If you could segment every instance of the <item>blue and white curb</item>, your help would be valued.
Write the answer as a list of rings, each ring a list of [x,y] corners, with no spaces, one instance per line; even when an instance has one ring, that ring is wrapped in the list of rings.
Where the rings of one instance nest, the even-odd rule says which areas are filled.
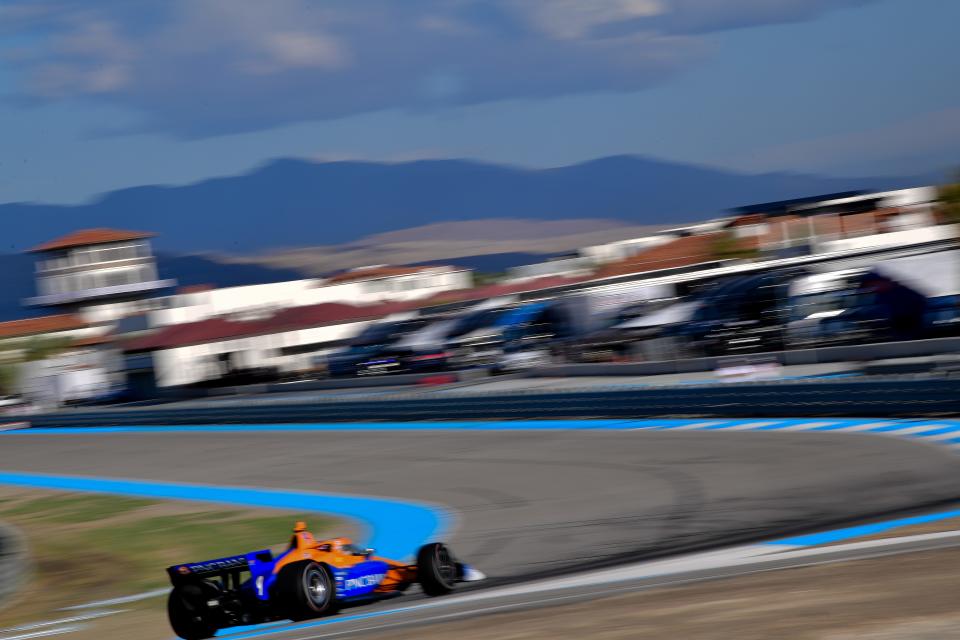
[[[857,433],[908,438],[956,448],[960,445],[960,420],[848,418],[799,418],[777,419],[750,418],[742,419],[545,420],[416,422],[269,424],[103,427],[31,428],[0,432],[0,437],[47,436],[74,436],[106,434],[220,433],[229,432],[302,432],[321,431],[325,432],[442,431],[538,431],[571,430],[625,431],[636,430],[681,431],[765,431]]]
[[[763,543],[780,547],[811,547],[837,543],[863,537],[886,533],[901,528],[960,518],[960,510],[954,509],[931,514],[926,514],[889,520],[797,536],[779,539]]]

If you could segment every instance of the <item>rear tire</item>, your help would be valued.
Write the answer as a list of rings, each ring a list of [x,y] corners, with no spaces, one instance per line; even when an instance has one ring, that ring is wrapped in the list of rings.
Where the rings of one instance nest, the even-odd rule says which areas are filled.
[[[292,620],[297,621],[318,617],[335,612],[336,606],[336,589],[334,576],[328,565],[309,561],[303,561],[288,565],[282,568],[278,575],[271,598],[280,614]]]
[[[213,637],[218,629],[217,624],[211,620],[212,614],[206,606],[207,601],[218,595],[218,590],[209,583],[205,582],[196,582],[175,587],[171,592],[168,598],[168,617],[173,631],[181,638],[185,640],[203,640]]]
[[[447,546],[441,543],[431,543],[421,547],[417,555],[417,573],[418,581],[424,593],[429,596],[438,596],[447,594],[453,591],[456,582],[458,570],[452,554]]]

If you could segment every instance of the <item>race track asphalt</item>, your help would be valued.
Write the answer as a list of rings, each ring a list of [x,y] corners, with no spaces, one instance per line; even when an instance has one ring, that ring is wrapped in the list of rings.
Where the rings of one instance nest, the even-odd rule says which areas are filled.
[[[0,443],[0,470],[316,491],[418,500],[446,507],[456,516],[445,536],[461,557],[486,573],[492,584],[650,556],[778,534],[960,497],[960,458],[932,446],[889,438],[822,433],[599,431],[411,431],[223,433],[196,432],[38,435],[6,433]]]

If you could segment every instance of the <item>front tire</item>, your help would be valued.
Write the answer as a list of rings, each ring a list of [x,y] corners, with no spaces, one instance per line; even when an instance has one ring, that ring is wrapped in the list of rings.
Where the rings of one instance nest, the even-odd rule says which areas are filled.
[[[323,616],[334,612],[336,592],[335,579],[329,567],[325,564],[308,561],[303,561],[284,566],[279,573],[271,599],[275,601],[277,610],[285,617],[297,621]]]
[[[218,626],[212,619],[212,614],[206,605],[207,601],[218,594],[218,590],[214,588],[207,581],[174,587],[168,598],[168,619],[175,634],[184,640],[203,640],[213,637],[218,630]]]
[[[438,596],[450,593],[454,588],[457,577],[457,566],[452,554],[447,546],[441,543],[431,543],[421,547],[417,555],[417,573],[418,581],[424,593],[429,596]]]

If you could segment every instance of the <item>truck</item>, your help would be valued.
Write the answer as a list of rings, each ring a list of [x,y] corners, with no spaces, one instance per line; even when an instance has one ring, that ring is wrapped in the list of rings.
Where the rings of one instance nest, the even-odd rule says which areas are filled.
[[[833,344],[848,344],[866,341],[903,340],[960,335],[960,250],[944,250],[880,260],[857,267],[828,271],[821,269],[791,283],[790,292],[791,315],[787,331],[789,347],[802,347]]]

